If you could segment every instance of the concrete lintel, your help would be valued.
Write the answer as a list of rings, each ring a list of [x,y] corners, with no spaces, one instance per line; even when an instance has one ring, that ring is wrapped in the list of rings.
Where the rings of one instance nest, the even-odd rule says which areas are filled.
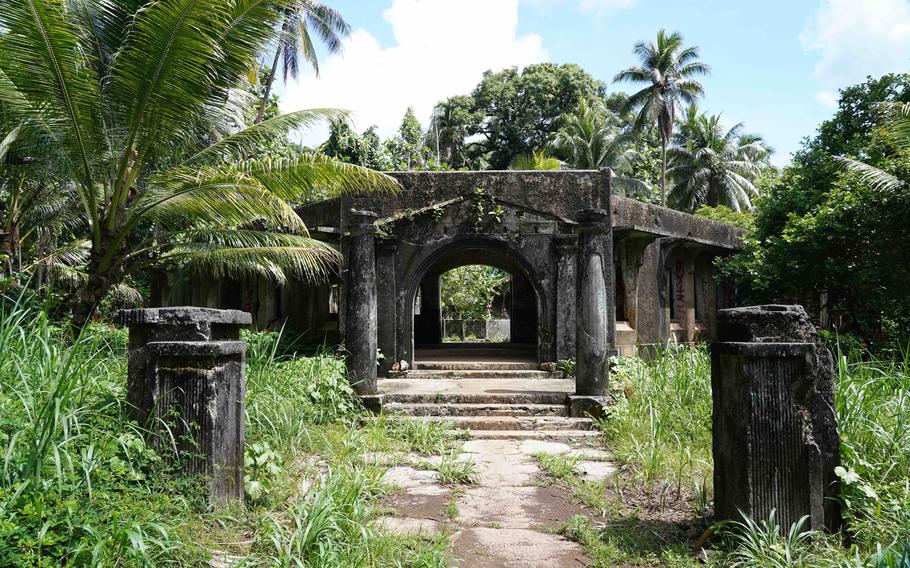
[[[225,310],[188,306],[178,306],[174,307],[133,309],[119,311],[115,316],[115,322],[121,325],[128,326],[165,324],[170,325],[189,325],[200,323],[244,326],[252,324],[252,317],[250,313],[238,310]]]

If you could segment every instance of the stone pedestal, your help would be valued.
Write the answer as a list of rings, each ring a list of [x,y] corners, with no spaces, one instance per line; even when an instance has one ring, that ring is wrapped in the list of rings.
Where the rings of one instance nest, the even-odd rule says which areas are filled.
[[[784,530],[804,516],[809,515],[808,530],[837,529],[840,524],[837,479],[833,471],[839,463],[839,443],[834,406],[834,369],[832,355],[818,340],[816,331],[802,307],[769,305],[718,311],[718,342],[712,346],[713,427],[715,510],[719,519],[740,519],[740,513],[757,520],[767,519],[773,509]]]
[[[345,236],[348,254],[345,278],[346,286],[345,296],[346,304],[345,333],[346,366],[348,378],[356,392],[363,397],[377,395],[377,307],[375,241],[375,222],[377,215],[372,212],[351,209],[351,223]]]
[[[580,224],[578,230],[576,317],[576,396],[593,397],[605,403],[609,392],[609,360],[614,351],[615,318],[613,304],[610,298],[615,287],[613,278],[612,237],[609,212],[604,209],[581,210],[576,216]]]
[[[129,348],[128,397],[132,417],[158,435],[152,438],[154,446],[168,448],[176,446],[186,473],[206,476],[210,504],[217,505],[227,502],[243,502],[243,476],[245,372],[245,342],[238,340],[240,327],[251,324],[251,315],[245,312],[187,307],[124,310],[117,315],[118,322],[130,328]]]

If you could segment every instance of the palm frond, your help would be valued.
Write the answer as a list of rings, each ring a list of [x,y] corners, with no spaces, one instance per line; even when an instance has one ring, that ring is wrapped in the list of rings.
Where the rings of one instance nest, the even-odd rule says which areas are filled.
[[[834,158],[846,167],[847,169],[860,175],[860,179],[874,189],[878,191],[887,191],[894,192],[906,188],[906,183],[892,174],[858,160],[843,156],[838,156]]]
[[[311,281],[325,278],[337,265],[340,258],[339,252],[329,244],[303,236],[256,231],[198,230],[168,234],[169,241],[181,243],[161,257],[162,263],[184,267],[192,273],[216,279],[225,278],[241,279],[252,277],[264,277],[283,285],[290,277]]]

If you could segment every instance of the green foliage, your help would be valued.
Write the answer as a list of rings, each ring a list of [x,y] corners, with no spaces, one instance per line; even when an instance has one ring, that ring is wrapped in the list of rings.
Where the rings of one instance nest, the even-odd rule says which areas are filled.
[[[320,149],[325,155],[339,159],[349,163],[379,170],[391,170],[391,162],[385,151],[374,126],[367,129],[361,134],[355,133],[347,121],[333,121],[330,127],[330,136]]]
[[[391,169],[404,171],[432,169],[430,148],[426,145],[421,125],[416,116],[412,107],[408,107],[396,137],[386,142],[387,152],[391,161]]]
[[[450,270],[441,276],[441,292],[443,317],[447,319],[473,319],[477,320],[494,318],[493,305],[495,298],[507,295],[511,279],[509,274],[499,269],[490,266],[478,265],[467,265]]]
[[[529,153],[516,156],[509,165],[509,169],[523,171],[548,170],[560,170],[562,165],[559,159],[548,155],[545,150],[533,150]]]
[[[203,494],[198,482],[178,477],[167,461],[167,443],[154,450],[143,431],[127,420],[124,406],[125,332],[92,325],[74,342],[51,325],[43,309],[6,299],[0,312],[0,443],[4,447],[0,487],[0,566],[114,565],[155,566],[180,561],[191,563],[200,558],[201,550],[187,537],[192,521],[183,512],[203,505],[196,496]]]
[[[237,105],[228,103],[231,93],[243,88],[258,65],[257,54],[274,39],[286,6],[283,2],[256,3],[234,0],[211,3],[151,2],[136,3],[87,1],[63,10],[57,0],[12,0],[0,12],[0,72],[4,110],[38,131],[48,142],[42,149],[56,165],[57,175],[78,193],[88,242],[83,281],[73,301],[75,326],[81,328],[95,307],[129,274],[156,266],[186,265],[197,272],[263,277],[282,281],[290,274],[308,278],[322,274],[338,256],[333,250],[310,238],[289,201],[300,203],[316,195],[396,187],[393,181],[371,171],[312,154],[258,157],[264,144],[322,120],[346,118],[344,112],[325,110],[295,112],[235,132]],[[242,230],[255,223],[257,230]]]
[[[776,523],[774,510],[768,519],[757,522],[748,518],[742,523],[734,523],[733,527],[734,541],[736,548],[730,558],[732,568],[799,568],[813,566],[809,561],[809,541],[811,534],[802,530],[808,518],[804,517],[791,527],[781,527]]]
[[[748,211],[735,211],[724,205],[713,206],[703,205],[694,211],[695,215],[731,225],[747,230],[751,229],[754,225],[754,217],[752,213]]]
[[[910,192],[903,186],[877,187],[863,171],[849,171],[837,162],[836,156],[861,157],[867,165],[883,169],[899,182],[910,180],[910,137],[893,131],[887,123],[882,124],[876,100],[897,101],[910,100],[910,75],[890,75],[844,90],[836,117],[822,124],[816,137],[807,141],[778,179],[769,184],[755,214],[754,226],[743,253],[726,262],[725,270],[735,277],[742,302],[793,301],[815,306],[822,291],[827,292],[830,317],[840,332],[857,334],[877,349],[894,349],[910,341],[910,297],[904,292],[910,273],[910,226],[904,213],[910,206]]]
[[[576,474],[576,466],[580,458],[577,456],[571,456],[560,454],[540,453],[533,456],[538,462],[542,470],[550,477],[557,480],[566,480]]]
[[[469,147],[467,151],[474,164],[485,163],[492,169],[506,169],[517,156],[544,148],[559,128],[561,116],[575,111],[579,98],[588,100],[605,96],[605,86],[575,64],[560,65],[545,63],[529,65],[520,72],[514,67],[496,73],[488,71],[471,95],[473,103],[467,115],[476,120],[468,132],[472,135],[479,135],[483,138]]]

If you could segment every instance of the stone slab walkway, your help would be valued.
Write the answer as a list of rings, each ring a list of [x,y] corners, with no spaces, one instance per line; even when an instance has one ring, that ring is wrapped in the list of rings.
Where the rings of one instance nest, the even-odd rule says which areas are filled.
[[[382,527],[392,532],[434,534],[447,529],[451,534],[458,568],[564,568],[586,566],[591,562],[581,546],[556,533],[570,517],[585,512],[562,487],[548,484],[533,455],[539,453],[566,453],[601,465],[591,468],[589,475],[609,475],[613,467],[604,451],[591,448],[574,448],[568,444],[535,440],[473,440],[465,442],[459,459],[473,461],[477,467],[476,484],[457,488],[440,484],[435,473],[408,466],[392,467],[386,475],[386,481],[402,489],[386,498],[383,505],[393,513],[379,520]],[[412,464],[427,459],[413,456]]]

